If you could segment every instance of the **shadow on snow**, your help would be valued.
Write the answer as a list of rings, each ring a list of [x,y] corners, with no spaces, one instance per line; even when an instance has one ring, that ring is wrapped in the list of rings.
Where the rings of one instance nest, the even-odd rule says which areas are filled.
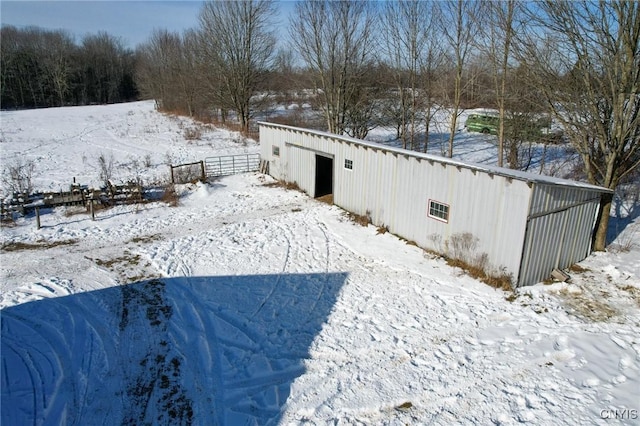
[[[628,194],[620,190],[623,194],[616,193],[614,200],[612,211],[613,214],[610,215],[609,224],[607,232],[607,245],[612,243],[621,235],[624,230],[640,216],[640,192]],[[631,243],[632,234],[625,239],[629,240],[621,242],[623,244],[627,242]]]
[[[309,355],[310,346],[323,327],[347,278],[347,273],[313,273],[245,276],[166,278],[33,302],[6,308],[1,311],[2,407],[2,424],[261,424],[278,422],[293,381],[305,372],[304,361]]]

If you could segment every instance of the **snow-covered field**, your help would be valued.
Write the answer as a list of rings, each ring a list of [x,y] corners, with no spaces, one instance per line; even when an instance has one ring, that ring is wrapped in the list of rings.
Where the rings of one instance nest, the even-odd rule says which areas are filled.
[[[630,207],[615,222],[621,227],[609,253],[596,253],[571,271],[571,282],[532,286],[513,294],[493,289],[448,266],[446,262],[373,227],[359,226],[340,209],[277,186],[269,176],[244,174],[180,188],[180,204],[175,208],[159,202],[97,211],[96,221],[74,208],[45,211],[39,231],[32,217],[18,219],[16,225],[2,228],[0,253],[2,342],[1,423],[8,425],[35,424],[392,424],[640,424],[640,220]],[[19,159],[36,161],[35,185],[39,189],[64,189],[73,176],[81,183],[97,184],[96,157],[113,155],[118,178],[128,179],[132,172],[150,182],[168,179],[167,156],[177,163],[228,153],[258,152],[258,146],[227,131],[208,129],[199,140],[185,141],[184,129],[194,124],[154,112],[152,101],[129,104],[0,113],[0,160],[3,166]],[[490,157],[493,147],[484,136],[459,133],[459,144]]]

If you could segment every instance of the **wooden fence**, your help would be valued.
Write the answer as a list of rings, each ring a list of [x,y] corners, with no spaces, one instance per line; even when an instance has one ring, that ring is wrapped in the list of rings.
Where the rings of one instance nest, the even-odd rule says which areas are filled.
[[[40,208],[53,208],[63,206],[86,206],[88,210],[95,204],[106,206],[137,203],[144,201],[144,190],[141,182],[131,181],[125,184],[117,185],[109,182],[107,186],[99,189],[94,189],[74,183],[70,185],[69,191],[22,194],[14,193],[11,199],[0,201],[0,220],[12,220],[14,212],[22,215],[35,211],[39,213]]]
[[[198,162],[188,163],[177,165],[171,165],[171,182],[174,184],[182,184],[197,181],[205,181],[207,176],[205,173],[205,162],[201,161]]]

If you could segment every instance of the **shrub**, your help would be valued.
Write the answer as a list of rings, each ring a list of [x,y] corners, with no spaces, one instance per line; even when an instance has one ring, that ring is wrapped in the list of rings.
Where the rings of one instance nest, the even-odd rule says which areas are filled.
[[[98,158],[98,164],[99,176],[101,183],[102,181],[107,188],[108,186],[113,174],[113,170],[114,162],[113,155],[109,155],[107,158],[104,154],[100,154]]]
[[[477,248],[478,242],[479,240],[470,233],[453,234],[450,239],[444,244],[447,250],[447,254],[449,257],[463,261],[467,263],[475,263],[474,254]]]
[[[16,159],[13,163],[5,166],[3,173],[3,184],[7,189],[9,191],[14,193],[29,194],[33,191],[33,187],[32,180],[35,169],[35,164],[32,160],[24,161],[21,159]]]
[[[179,203],[179,197],[177,193],[173,184],[171,184],[166,187],[164,192],[161,198],[161,201],[166,203],[171,207],[177,207]]]
[[[512,290],[513,286],[513,277],[503,268],[496,269],[491,266],[487,253],[476,253],[479,239],[470,233],[453,234],[450,239],[445,241],[446,255],[446,260],[449,265],[454,267],[458,267],[466,272],[470,276],[483,282],[495,288],[507,291]]]
[[[200,140],[202,136],[201,128],[197,127],[188,127],[184,129],[183,135],[186,140]]]

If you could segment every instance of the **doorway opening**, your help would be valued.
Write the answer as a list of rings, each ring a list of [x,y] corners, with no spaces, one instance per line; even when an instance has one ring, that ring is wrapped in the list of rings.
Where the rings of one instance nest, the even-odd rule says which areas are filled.
[[[333,193],[333,158],[331,158],[316,154],[316,162],[315,185],[315,199]]]

